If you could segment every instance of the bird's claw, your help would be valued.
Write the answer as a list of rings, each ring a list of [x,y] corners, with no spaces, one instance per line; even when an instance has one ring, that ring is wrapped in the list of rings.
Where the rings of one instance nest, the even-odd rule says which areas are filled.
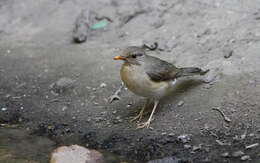
[[[148,122],[141,123],[137,125],[137,129],[145,128],[149,128],[150,124],[150,121],[146,121]]]
[[[139,122],[142,118],[142,115],[138,114],[138,115],[134,117],[131,119],[130,120],[131,123],[136,120],[139,119]]]

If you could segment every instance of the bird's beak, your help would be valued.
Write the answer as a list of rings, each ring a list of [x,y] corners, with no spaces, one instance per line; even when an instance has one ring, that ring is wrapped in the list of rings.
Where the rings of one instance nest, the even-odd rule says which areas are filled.
[[[122,56],[116,56],[115,55],[114,60],[125,60],[126,58]]]

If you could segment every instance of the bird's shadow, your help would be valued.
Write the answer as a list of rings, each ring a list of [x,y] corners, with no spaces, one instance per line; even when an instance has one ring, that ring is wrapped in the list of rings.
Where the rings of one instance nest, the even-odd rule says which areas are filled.
[[[177,82],[171,93],[165,97],[161,99],[157,109],[156,108],[156,112],[160,112],[162,110],[159,108],[162,108],[164,104],[172,103],[172,101],[176,101],[176,99],[184,94],[188,93],[188,92],[202,84],[203,84],[203,81],[198,79],[181,79],[181,80]],[[143,102],[138,100],[137,105],[133,106],[136,107],[133,109],[137,112],[139,112],[138,108],[139,109],[141,109],[143,104]],[[153,102],[150,102],[150,104],[146,106],[145,112],[149,112],[148,115],[152,110],[153,106]]]

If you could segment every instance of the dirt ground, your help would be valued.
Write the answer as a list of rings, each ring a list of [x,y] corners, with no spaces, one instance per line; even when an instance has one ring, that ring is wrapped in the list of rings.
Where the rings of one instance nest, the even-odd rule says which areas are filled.
[[[260,146],[247,147],[252,144],[260,143],[260,8],[260,1],[222,0],[174,0],[170,1],[158,0],[95,0],[91,1],[75,0],[0,0],[0,123],[18,123],[37,135],[48,136],[59,145],[77,143],[91,148],[110,151],[135,162],[144,162],[150,160],[168,157],[178,158],[180,162],[190,162],[194,163],[209,162],[240,162],[260,162]],[[107,101],[109,96],[113,94],[121,84],[119,73],[121,63],[113,60],[113,56],[120,54],[121,50],[130,45],[140,46],[144,43],[150,43],[159,42],[159,50],[149,53],[181,67],[188,66],[195,66],[211,70],[207,76],[184,78],[178,81],[175,90],[171,96],[161,102],[156,112],[150,129],[142,129],[136,130],[136,123],[130,123],[128,118],[137,114],[144,103],[143,99],[126,90],[121,93],[121,99],[110,104]],[[75,20],[82,10],[92,10],[99,16],[106,16],[112,20],[105,29],[90,31],[86,42],[81,44],[73,43],[72,36]],[[70,87],[62,91],[55,92],[52,88],[53,84],[61,78],[74,81]],[[187,134],[191,141],[184,143],[177,137]],[[221,113],[211,108],[219,108],[227,117],[226,122]],[[212,80],[207,85],[202,80]],[[176,105],[181,101],[185,103],[181,106]]]

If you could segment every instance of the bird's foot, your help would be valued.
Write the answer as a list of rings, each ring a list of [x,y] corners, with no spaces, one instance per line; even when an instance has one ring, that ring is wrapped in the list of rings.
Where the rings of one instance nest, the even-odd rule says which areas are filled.
[[[137,129],[145,128],[149,128],[151,121],[149,120],[143,123],[141,123],[137,125]]]
[[[111,103],[116,100],[120,100],[120,96],[119,96],[124,86],[123,83],[122,83],[119,89],[112,95],[108,98],[108,102]]]
[[[138,119],[139,119],[139,121],[142,119],[143,115],[144,114],[140,112],[137,116],[131,118],[133,119],[130,119],[130,122],[132,122]]]

